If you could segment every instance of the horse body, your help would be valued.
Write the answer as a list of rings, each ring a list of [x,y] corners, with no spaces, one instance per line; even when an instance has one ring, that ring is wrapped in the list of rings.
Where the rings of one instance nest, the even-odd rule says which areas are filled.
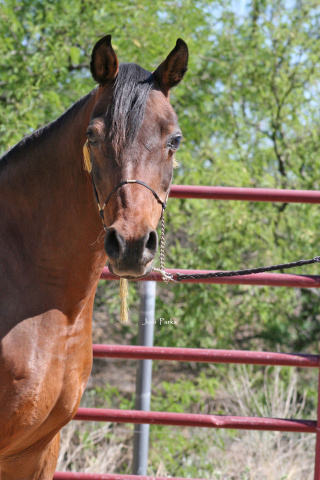
[[[59,429],[74,416],[90,372],[92,351],[91,338],[91,318],[94,295],[99,276],[106,260],[102,242],[97,240],[102,227],[95,210],[91,186],[80,162],[74,162],[75,153],[81,160],[86,128],[89,122],[93,98],[86,100],[88,115],[82,105],[75,106],[66,123],[62,119],[14,148],[7,154],[9,158],[0,175],[0,213],[2,220],[0,227],[0,273],[1,280],[0,303],[0,332],[2,340],[0,354],[0,403],[1,407],[0,428],[0,467],[3,472],[1,478],[18,478],[17,452],[23,459],[21,463],[22,474],[26,476],[26,465],[34,463],[28,458],[39,455],[37,451],[29,453],[30,447],[40,441],[49,445]],[[69,137],[76,145],[63,143]],[[74,128],[78,125],[79,137],[75,137]]]
[[[99,83],[99,87],[77,103],[56,121],[22,141],[0,159],[0,283],[0,480],[50,480],[54,474],[59,448],[59,431],[75,415],[91,370],[92,360],[91,322],[95,290],[109,250],[110,269],[120,275],[132,277],[149,273],[156,249],[154,232],[162,210],[147,189],[132,185],[119,189],[106,209],[105,218],[109,226],[104,238],[91,178],[84,169],[82,148],[86,140],[88,124],[92,166],[98,195],[104,197],[120,181],[133,176],[147,181],[162,194],[171,186],[172,160],[168,147],[159,149],[159,141],[177,129],[177,121],[164,87],[148,92],[143,119],[130,149],[110,145],[106,132],[108,121],[103,119],[112,95],[113,81],[118,73],[118,65],[108,36],[98,42],[93,52],[91,68],[94,77]],[[164,152],[168,163],[163,164]]]

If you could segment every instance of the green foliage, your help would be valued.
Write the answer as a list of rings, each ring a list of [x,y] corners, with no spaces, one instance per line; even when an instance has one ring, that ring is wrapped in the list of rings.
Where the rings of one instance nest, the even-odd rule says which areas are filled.
[[[196,379],[188,379],[184,377],[177,379],[174,383],[165,381],[161,382],[160,386],[156,388],[152,400],[152,409],[156,411],[163,410],[165,404],[165,410],[167,411],[179,413],[187,412],[192,413],[192,408],[195,404],[197,410],[204,410],[206,400],[210,397],[214,398],[218,384],[217,378],[207,377],[203,371]]]
[[[134,400],[132,397],[128,397],[123,394],[116,385],[112,385],[108,382],[102,387],[95,387],[89,390],[86,396],[86,403],[93,407],[110,408],[117,408],[127,410],[134,409]]]

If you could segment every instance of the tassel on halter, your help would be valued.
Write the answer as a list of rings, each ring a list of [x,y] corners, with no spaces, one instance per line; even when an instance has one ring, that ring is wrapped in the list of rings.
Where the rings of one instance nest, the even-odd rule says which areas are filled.
[[[84,162],[85,170],[86,170],[90,173],[91,173],[92,167],[91,162],[89,145],[88,140],[84,143],[83,150]]]
[[[121,302],[120,311],[120,323],[127,323],[128,321],[128,307],[127,303],[128,291],[128,281],[124,278],[120,278],[120,298]]]
[[[120,280],[120,298],[121,302],[120,311],[120,323],[128,323],[128,308],[127,304],[128,290],[128,283],[126,279],[122,278]],[[84,168],[91,174],[92,168],[90,154],[90,150],[88,140],[87,140],[83,146]]]

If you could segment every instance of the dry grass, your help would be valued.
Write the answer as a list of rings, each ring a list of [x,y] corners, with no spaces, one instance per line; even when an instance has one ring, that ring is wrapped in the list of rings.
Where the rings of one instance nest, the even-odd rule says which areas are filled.
[[[116,428],[113,424],[107,423],[102,426],[89,422],[81,422],[73,421],[62,430],[60,451],[57,470],[66,471],[78,471],[96,473],[118,473],[131,466],[132,450],[131,446],[128,446],[132,437],[132,429]]]
[[[214,445],[210,450],[211,457],[218,458],[219,466],[210,478],[222,480],[313,480],[314,470],[315,435],[294,433],[276,432],[244,431],[239,433],[233,438],[224,436],[225,440],[224,451],[222,455],[221,449]],[[231,369],[227,381],[227,392],[223,392],[227,399],[227,413],[231,415],[254,416],[282,418],[302,418],[305,409],[306,393],[298,394],[298,375],[294,369],[289,369],[289,381],[287,390],[281,378],[281,368],[266,368],[263,381],[260,390],[256,385],[258,374],[253,367],[238,366]]]

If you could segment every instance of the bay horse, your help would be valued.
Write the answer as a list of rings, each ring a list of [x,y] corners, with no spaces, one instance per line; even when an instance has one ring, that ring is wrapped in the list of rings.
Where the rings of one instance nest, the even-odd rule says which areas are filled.
[[[111,35],[106,35],[93,48],[90,67],[92,75],[98,86],[55,121],[22,140],[0,158],[0,396],[0,480],[48,480],[53,478],[58,456],[60,429],[72,419],[76,412],[91,370],[92,360],[92,312],[95,293],[101,272],[107,260],[111,271],[121,277],[130,278],[146,276],[151,270],[158,243],[156,229],[172,179],[174,153],[182,139],[177,117],[169,101],[169,90],[179,83],[187,69],[188,49],[184,41],[178,38],[174,49],[152,74],[135,64],[119,64],[111,43]],[[90,167],[84,170],[83,146],[86,142],[90,155]],[[128,179],[136,179],[137,183],[126,183]]]

